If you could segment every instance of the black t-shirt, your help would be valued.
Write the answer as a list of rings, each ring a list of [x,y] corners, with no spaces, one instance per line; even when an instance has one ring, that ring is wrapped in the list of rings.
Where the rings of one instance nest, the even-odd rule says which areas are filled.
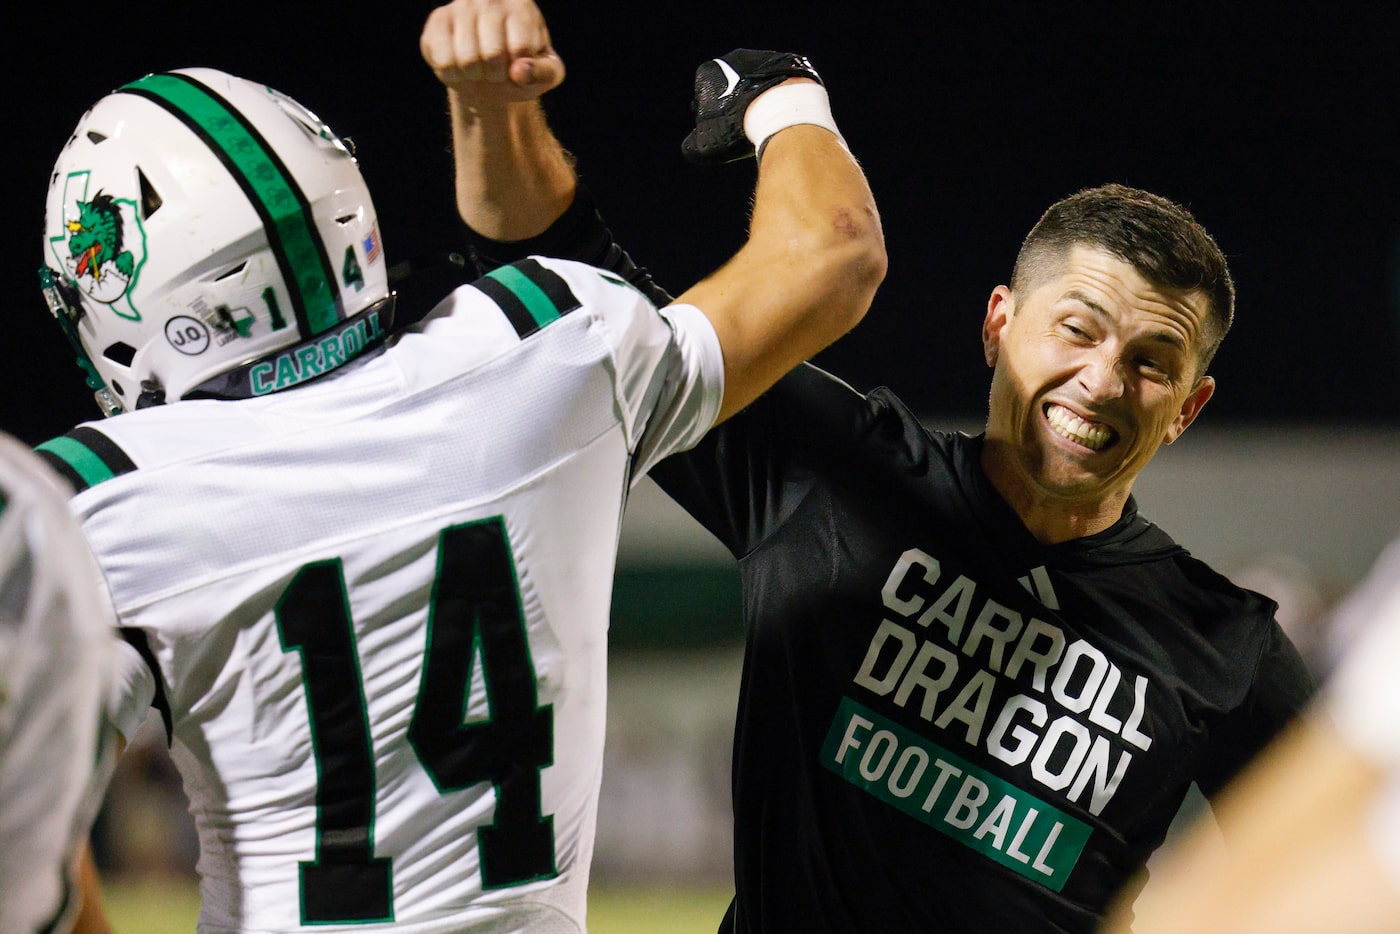
[[[928,431],[885,389],[864,396],[808,365],[710,434],[698,449],[665,461],[651,475],[740,559],[748,635],[735,738],[733,782],[737,895],[725,928],[736,931],[1087,932],[1164,836],[1193,780],[1208,794],[1221,787],[1306,701],[1314,687],[1305,666],[1272,618],[1273,602],[1234,585],[1191,556],[1129,504],[1118,523],[1099,534],[1051,546],[1039,544],[992,487],[979,466],[980,437]]]
[[[979,467],[980,437],[929,431],[886,389],[862,395],[814,366],[802,366],[688,452],[654,467],[652,478],[740,559],[747,638],[735,734],[733,784],[736,896],[721,931],[1018,934],[1092,931],[1104,909],[1162,841],[1191,783],[1211,794],[1229,780],[1308,700],[1315,688],[1306,666],[1273,619],[1274,603],[1215,574],[1138,513],[1131,498],[1119,522],[1099,534],[1047,547],[1036,541]],[[481,271],[536,251],[612,268],[663,305],[669,296],[615,244],[585,189],[567,213],[540,238],[504,245],[467,232],[473,260]]]

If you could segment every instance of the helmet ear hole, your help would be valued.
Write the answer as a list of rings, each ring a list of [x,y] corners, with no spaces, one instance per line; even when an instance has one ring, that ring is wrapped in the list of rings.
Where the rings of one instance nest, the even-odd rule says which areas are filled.
[[[163,205],[163,200],[145,174],[138,167],[137,172],[140,194],[140,207],[142,219],[148,219]]]
[[[106,347],[103,352],[103,356],[124,367],[130,367],[136,353],[135,349],[123,342],[117,342]]]

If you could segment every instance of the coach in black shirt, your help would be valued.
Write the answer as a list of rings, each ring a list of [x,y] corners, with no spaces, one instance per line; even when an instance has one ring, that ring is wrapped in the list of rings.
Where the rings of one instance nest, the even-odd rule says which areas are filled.
[[[1008,284],[992,289],[981,333],[992,384],[986,428],[976,436],[928,429],[887,389],[862,394],[815,367],[803,365],[695,448],[652,471],[662,488],[726,545],[740,562],[748,637],[734,744],[735,898],[720,930],[746,932],[1089,932],[1163,839],[1192,782],[1212,795],[1301,708],[1314,690],[1307,669],[1276,623],[1271,600],[1232,585],[1137,512],[1132,485],[1162,444],[1177,440],[1215,390],[1207,368],[1232,319],[1235,290],[1218,245],[1184,208],[1148,192],[1111,184],[1074,194],[1050,207],[1025,240]],[[615,244],[582,188],[570,208],[536,231],[502,233],[482,205],[460,204],[483,268],[535,251],[610,266],[663,303],[669,298]],[[516,121],[516,138],[457,149],[459,170],[494,173],[495,190],[528,201],[529,161],[548,131],[541,120]],[[711,162],[743,154],[733,137]],[[529,100],[488,106],[538,108]]]

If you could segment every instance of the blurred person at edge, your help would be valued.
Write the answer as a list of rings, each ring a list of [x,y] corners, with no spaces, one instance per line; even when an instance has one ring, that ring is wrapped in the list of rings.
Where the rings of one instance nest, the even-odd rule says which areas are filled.
[[[1223,854],[1214,840],[1218,833],[1207,821],[1198,822],[1154,864],[1151,899],[1137,909],[1125,896],[1102,929],[1105,934],[1392,934],[1400,933],[1400,676],[1400,542],[1399,538],[1384,551],[1365,580],[1333,612],[1328,630],[1333,665],[1314,704],[1215,801],[1216,818],[1226,842]]]
[[[110,627],[97,572],[76,520],[67,512],[62,481],[33,453],[9,435],[0,435],[0,933],[95,934],[106,931],[87,836],[101,803],[120,743],[109,705],[116,696],[118,642]]]

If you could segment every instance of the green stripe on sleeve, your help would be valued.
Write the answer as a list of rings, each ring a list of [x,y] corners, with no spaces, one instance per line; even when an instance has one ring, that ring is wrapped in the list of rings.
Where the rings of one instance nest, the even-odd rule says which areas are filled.
[[[559,309],[547,294],[534,282],[518,269],[513,266],[501,266],[486,275],[499,282],[513,293],[523,304],[538,326],[542,327],[561,316]]]
[[[95,453],[85,445],[67,436],[59,436],[35,447],[37,451],[46,451],[69,465],[88,487],[112,478],[115,474],[111,468]]]

